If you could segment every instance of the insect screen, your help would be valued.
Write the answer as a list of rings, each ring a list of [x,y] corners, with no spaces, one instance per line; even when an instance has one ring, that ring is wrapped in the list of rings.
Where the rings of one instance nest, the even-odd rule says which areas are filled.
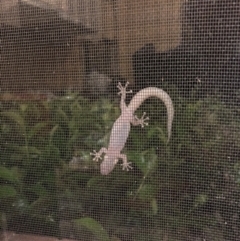
[[[29,240],[44,241],[69,240],[98,241],[158,241],[240,241],[240,113],[239,109],[240,93],[240,1],[234,0],[73,0],[0,0],[0,217],[1,241],[22,241]]]

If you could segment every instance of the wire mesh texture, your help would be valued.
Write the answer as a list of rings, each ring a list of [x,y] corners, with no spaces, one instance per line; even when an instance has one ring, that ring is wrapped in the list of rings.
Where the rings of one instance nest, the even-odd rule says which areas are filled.
[[[49,241],[58,240],[113,241],[236,241],[240,240],[240,114],[239,108],[240,94],[240,1],[234,0],[62,0],[0,0],[0,195],[0,240],[6,241],[23,240]]]

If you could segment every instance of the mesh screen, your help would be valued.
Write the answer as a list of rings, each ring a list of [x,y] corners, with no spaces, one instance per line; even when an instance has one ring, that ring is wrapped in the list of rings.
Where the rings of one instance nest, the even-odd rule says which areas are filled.
[[[0,0],[0,203],[0,215],[1,241],[25,240],[48,241],[58,240],[111,241],[157,241],[221,241],[240,240],[240,114],[239,110],[240,90],[240,2],[236,0],[73,0]]]

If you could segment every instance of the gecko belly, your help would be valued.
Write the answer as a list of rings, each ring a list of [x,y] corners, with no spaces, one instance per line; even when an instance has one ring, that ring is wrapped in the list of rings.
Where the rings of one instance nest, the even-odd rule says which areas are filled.
[[[130,131],[130,122],[126,122],[121,118],[119,118],[114,124],[114,125],[111,132],[109,144],[108,150],[112,152],[113,151],[115,150],[116,152],[120,153],[123,148],[124,147]]]

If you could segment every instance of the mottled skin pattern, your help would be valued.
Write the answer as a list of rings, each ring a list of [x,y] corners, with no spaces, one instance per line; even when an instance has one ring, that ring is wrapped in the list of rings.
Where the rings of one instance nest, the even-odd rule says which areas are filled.
[[[94,156],[93,161],[98,161],[102,159],[102,154],[105,154],[104,158],[100,166],[100,170],[102,175],[107,175],[113,170],[119,159],[122,159],[123,163],[122,164],[123,170],[127,170],[132,169],[131,162],[127,162],[127,156],[120,153],[124,147],[128,137],[130,130],[131,125],[141,125],[142,128],[149,123],[145,122],[150,118],[146,117],[145,119],[145,112],[140,119],[133,114],[136,110],[147,98],[154,97],[160,98],[163,101],[167,108],[168,116],[168,141],[171,134],[171,130],[174,112],[173,105],[171,99],[167,93],[160,89],[153,87],[146,88],[138,92],[132,99],[128,107],[125,102],[127,92],[128,93],[132,93],[132,91],[125,91],[129,83],[127,82],[124,88],[120,82],[117,86],[120,91],[119,94],[121,94],[121,104],[120,102],[121,113],[120,117],[116,120],[112,128],[108,148],[101,148],[99,152],[93,151],[90,155]]]

